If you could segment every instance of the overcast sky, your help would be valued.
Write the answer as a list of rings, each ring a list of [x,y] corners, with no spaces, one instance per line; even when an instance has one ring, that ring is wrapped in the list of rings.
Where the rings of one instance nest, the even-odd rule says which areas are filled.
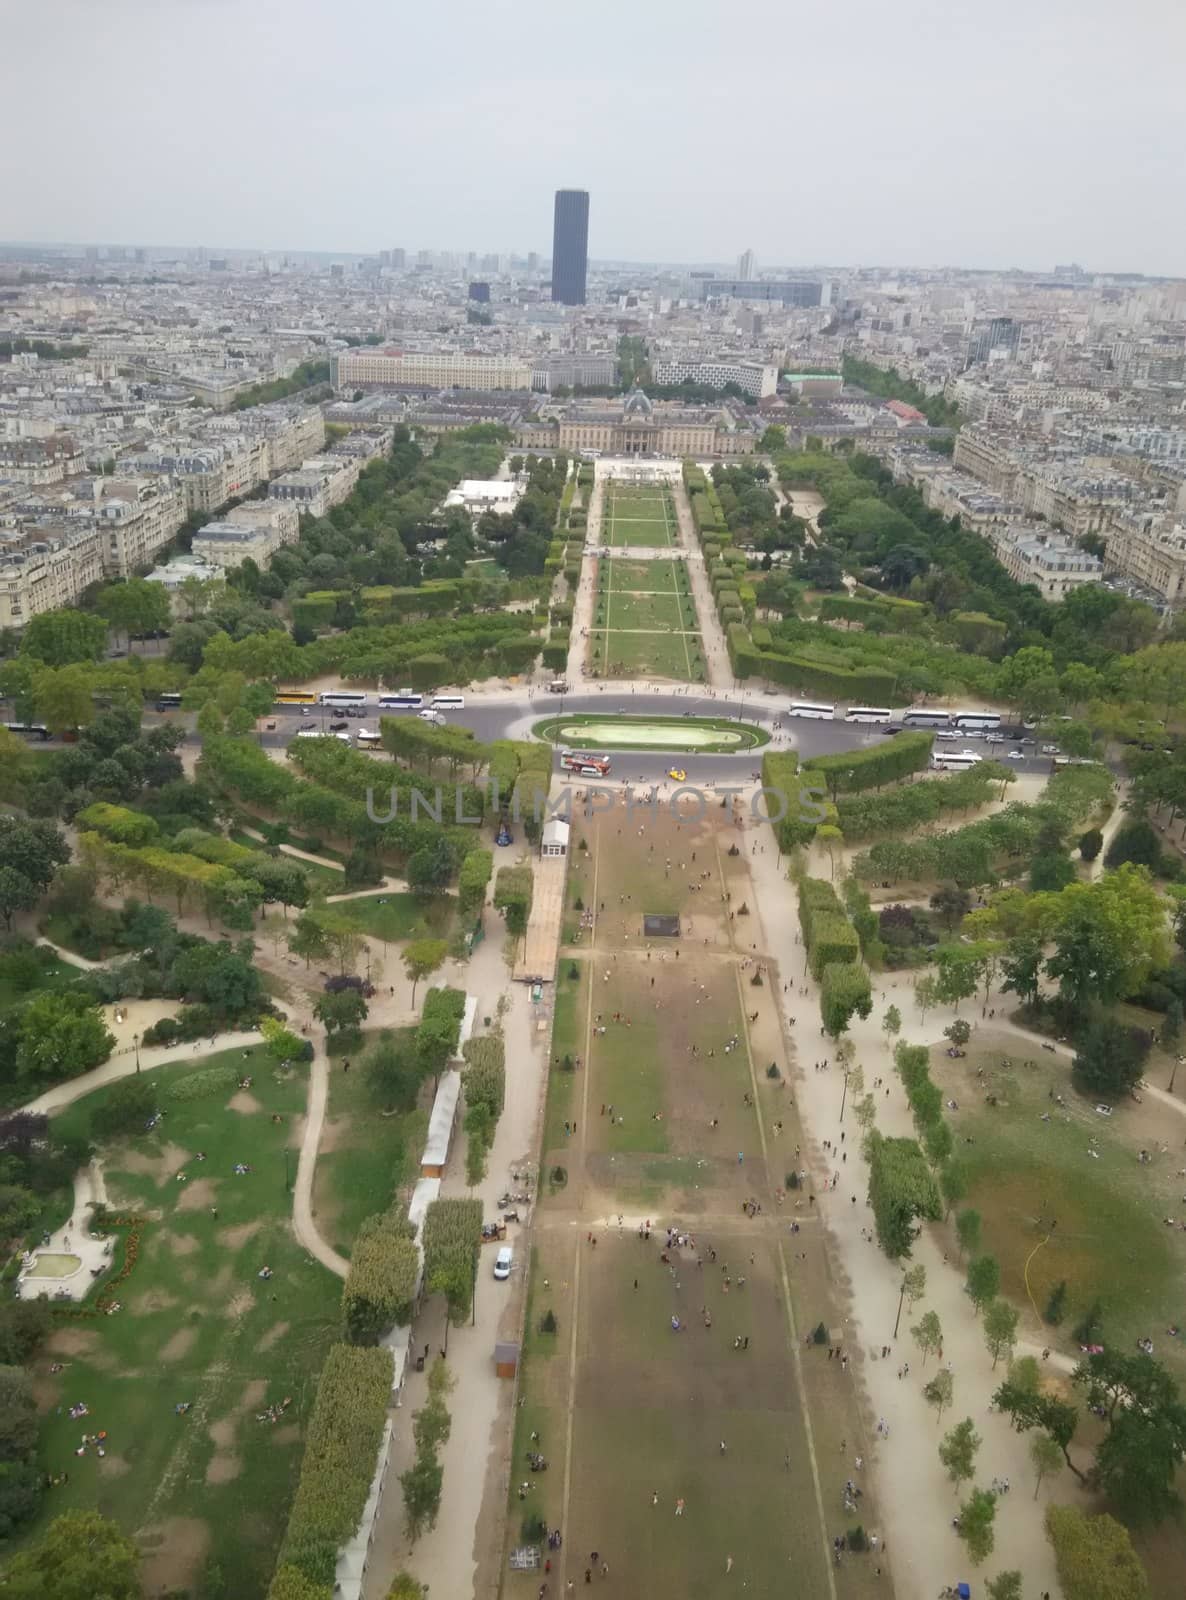
[[[0,234],[7,239],[366,251],[387,247],[550,252],[552,190],[566,186],[591,190],[590,251],[595,258],[723,262],[751,245],[761,264],[938,264],[1045,267],[1074,259],[1089,267],[1186,275],[1185,7],[1175,0],[744,0],[563,0],[547,6],[507,0],[34,0],[0,0]]]

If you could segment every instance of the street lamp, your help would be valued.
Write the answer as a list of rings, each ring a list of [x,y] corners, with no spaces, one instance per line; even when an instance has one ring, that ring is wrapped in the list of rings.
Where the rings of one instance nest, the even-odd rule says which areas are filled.
[[[135,1070],[138,1075],[141,1069],[139,1051],[139,1041],[140,1037],[139,1033],[133,1033],[133,1042],[135,1054]]]

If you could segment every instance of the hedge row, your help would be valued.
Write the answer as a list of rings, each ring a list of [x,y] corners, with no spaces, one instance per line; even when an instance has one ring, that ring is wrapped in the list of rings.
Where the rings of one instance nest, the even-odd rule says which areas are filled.
[[[466,1065],[463,1071],[463,1082],[467,1108],[480,1103],[488,1109],[492,1123],[496,1123],[503,1109],[505,1094],[505,1045],[501,1034],[490,1034],[469,1038],[463,1048],[463,1055]]]
[[[459,909],[463,916],[470,916],[479,911],[484,902],[487,887],[493,874],[493,852],[483,847],[469,852],[463,859],[458,877]]]
[[[895,1066],[903,1083],[917,1132],[932,1165],[940,1165],[951,1154],[952,1136],[943,1116],[943,1094],[929,1074],[929,1050],[924,1046],[911,1046],[900,1040],[895,1049]]]
[[[819,775],[832,796],[881,787],[927,767],[934,741],[933,732],[918,731],[901,733],[864,749],[810,757],[804,764],[804,770]]]
[[[839,824],[848,842],[871,838],[878,835],[903,835],[942,818],[944,814],[976,808],[986,803],[997,785],[1008,781],[1013,775],[996,762],[983,761],[974,768],[877,794],[839,799],[837,803]]]
[[[390,1212],[367,1218],[359,1228],[351,1249],[350,1263],[342,1294],[342,1311],[345,1337],[352,1345],[374,1345],[394,1326],[406,1327],[412,1321],[419,1276],[419,1257],[407,1219]]]
[[[824,880],[807,877],[799,885],[799,917],[812,974],[819,982],[827,965],[856,962],[859,957],[859,940],[832,885]]]
[[[298,1569],[311,1583],[333,1586],[338,1550],[351,1538],[359,1526],[374,1474],[392,1390],[394,1363],[389,1349],[338,1344],[331,1347],[324,1364],[308,1429],[300,1476],[278,1565],[278,1580],[286,1566]]]

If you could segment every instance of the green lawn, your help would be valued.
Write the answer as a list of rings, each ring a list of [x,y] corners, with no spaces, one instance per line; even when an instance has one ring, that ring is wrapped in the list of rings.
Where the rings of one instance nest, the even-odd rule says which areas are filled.
[[[354,925],[361,933],[388,943],[399,942],[429,932],[436,936],[446,937],[455,912],[455,901],[445,896],[425,903],[412,894],[387,891],[336,903],[327,908],[333,915]]]
[[[560,959],[555,990],[552,1050],[547,1098],[544,1153],[559,1155],[566,1143],[563,1123],[571,1122],[575,1106],[579,1104],[579,1092],[582,1081],[580,1072],[559,1066],[566,1056],[584,1058],[587,1005],[588,966],[585,961],[564,956]],[[569,968],[577,966],[578,979],[569,978]]]
[[[149,1538],[151,1587],[256,1600],[266,1591],[299,1466],[302,1438],[325,1349],[336,1332],[340,1285],[297,1245],[290,1227],[291,1192],[307,1086],[303,1071],[280,1073],[260,1046],[248,1052],[228,1051],[159,1069],[153,1074],[164,1118],[155,1131],[101,1150],[111,1202],[146,1218],[138,1262],[119,1290],[120,1312],[91,1319],[65,1317],[37,1364],[37,1387],[46,1416],[41,1455],[47,1472],[69,1471],[69,1482],[48,1494],[41,1521],[70,1508],[95,1508]],[[84,1133],[105,1089],[61,1112],[57,1125]],[[82,1433],[107,1430],[106,1457],[74,1454]],[[290,1402],[278,1422],[257,1421],[268,1406]],[[69,1419],[68,1407],[82,1401],[89,1407],[86,1421]],[[244,1072],[254,1079],[247,1094],[235,1086]],[[61,1375],[48,1373],[53,1360],[65,1364]],[[239,1161],[252,1168],[245,1176],[233,1174]],[[264,1265],[274,1273],[266,1282],[257,1276]]]
[[[657,560],[649,562],[602,562],[591,637],[592,663],[597,674],[609,676],[647,672],[684,681],[699,681],[704,675],[697,616],[683,564]]]
[[[385,1115],[369,1094],[362,1062],[352,1055],[349,1074],[336,1065],[330,1074],[327,1119],[315,1176],[314,1212],[323,1236],[347,1257],[360,1224],[366,1218],[389,1208],[399,1187],[415,1180],[428,1121],[428,1109],[418,1109],[406,1115]],[[406,1039],[414,1037],[414,1029],[392,1031]],[[379,1035],[368,1033],[367,1043],[373,1045]]]
[[[0,975],[0,1012],[6,1011],[30,998],[35,994],[44,990],[57,990],[69,987],[75,983],[84,975],[82,969],[55,957],[39,963],[39,979],[32,987],[24,988],[17,987],[9,978]]]
[[[1110,1119],[1101,1116],[1071,1089],[1065,1063],[1008,1061],[999,1051],[980,1050],[956,1066],[936,1050],[931,1068],[936,1081],[961,1102],[961,1111],[949,1114],[970,1179],[968,1203],[982,1213],[984,1248],[1001,1262],[1003,1291],[1019,1306],[1028,1307],[1024,1268],[1029,1259],[1029,1288],[1040,1313],[1056,1283],[1067,1281],[1069,1311],[1060,1333],[1069,1340],[1074,1323],[1093,1300],[1101,1299],[1107,1338],[1129,1348],[1140,1335],[1154,1337],[1159,1357],[1186,1368],[1186,1348],[1164,1334],[1168,1325],[1186,1325],[1186,1296],[1181,1287],[1186,1266],[1186,1233],[1164,1225],[1165,1215],[1184,1220],[1181,1197],[1186,1185],[1177,1175],[1181,1150],[1177,1130],[1165,1126],[1171,1116],[1148,1105],[1119,1107]],[[996,1092],[1001,1103],[995,1110],[983,1102],[985,1092]],[[1137,1161],[1140,1147],[1156,1152],[1150,1165]],[[976,1066],[985,1066],[986,1080],[981,1088],[974,1076]],[[1063,1094],[1063,1108],[1050,1100],[1049,1091]],[[1156,1154],[1163,1139],[1171,1144],[1168,1154]]]

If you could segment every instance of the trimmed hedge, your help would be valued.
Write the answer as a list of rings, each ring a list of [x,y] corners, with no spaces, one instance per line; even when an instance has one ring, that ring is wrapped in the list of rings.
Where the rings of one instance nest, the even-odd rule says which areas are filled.
[[[311,1583],[333,1586],[338,1550],[351,1538],[359,1526],[375,1471],[392,1390],[394,1363],[390,1350],[340,1344],[331,1346],[320,1377],[315,1405],[309,1424],[299,1480],[278,1565],[278,1575],[287,1567],[296,1567]]]
[[[832,796],[880,787],[923,769],[928,765],[934,740],[933,732],[904,732],[864,749],[811,757],[804,764],[804,770],[820,775]]]
[[[820,980],[821,992],[820,998],[821,1016],[826,1029],[831,1036],[838,1037],[847,1027],[854,1013],[866,1019],[872,1010],[871,980],[867,969],[855,960],[824,966]]]
[[[470,851],[464,858],[459,872],[459,909],[463,915],[470,915],[479,910],[484,902],[487,887],[493,873],[493,853],[490,849],[481,848]]]
[[[373,1345],[395,1325],[405,1327],[412,1321],[420,1267],[418,1253],[405,1220],[390,1212],[367,1218],[361,1225],[352,1246],[349,1268],[342,1293],[342,1311],[345,1335],[351,1345]]]
[[[463,1056],[466,1063],[462,1076],[467,1109],[480,1104],[488,1109],[492,1123],[496,1123],[503,1109],[505,1094],[505,1043],[500,1034],[489,1034],[470,1038],[463,1047]]]

